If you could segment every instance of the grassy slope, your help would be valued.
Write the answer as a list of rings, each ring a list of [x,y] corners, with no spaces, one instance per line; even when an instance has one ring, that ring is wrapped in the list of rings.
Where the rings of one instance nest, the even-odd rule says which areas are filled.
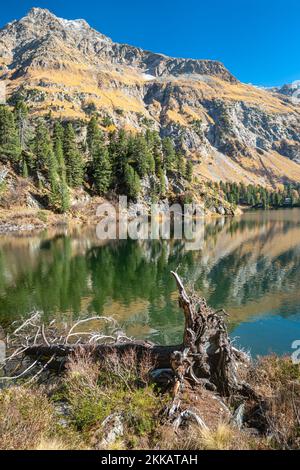
[[[182,95],[195,101],[196,105],[179,106],[177,99],[171,99],[164,110],[157,100],[147,107],[145,106],[142,89],[149,80],[132,68],[123,66],[122,72],[105,63],[96,67],[84,62],[84,57],[76,57],[76,61],[64,59],[61,70],[54,68],[43,69],[31,66],[20,76],[15,77],[12,69],[10,73],[11,79],[8,79],[8,95],[12,94],[25,83],[27,90],[42,93],[42,100],[33,100],[31,111],[34,116],[47,114],[51,108],[53,118],[86,119],[83,107],[92,103],[104,112],[114,115],[118,109],[125,113],[120,119],[129,130],[134,130],[139,126],[137,116],[138,114],[154,120],[158,126],[163,114],[164,125],[173,124],[188,127],[197,120],[213,122],[202,103],[203,100],[222,100],[229,103],[243,102],[252,107],[261,109],[270,114],[299,114],[299,109],[293,106],[278,95],[241,83],[229,83],[215,77],[205,81],[193,80],[186,77],[176,78],[160,78],[156,80],[162,87],[169,86],[180,87]],[[243,157],[237,162],[211,149],[207,155],[201,155],[201,164],[196,166],[196,173],[199,177],[216,180],[243,181],[247,183],[255,182],[267,186],[276,184],[282,175],[295,182],[300,182],[300,169],[299,165],[275,152],[264,153],[263,159],[253,148],[250,157]],[[71,57],[70,51],[65,51],[64,57]],[[129,122],[125,116],[130,116]]]

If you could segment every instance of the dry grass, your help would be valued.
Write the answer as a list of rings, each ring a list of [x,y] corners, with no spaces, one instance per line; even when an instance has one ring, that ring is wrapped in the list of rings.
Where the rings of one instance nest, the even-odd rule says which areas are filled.
[[[259,418],[265,428],[265,433],[268,438],[269,446],[276,449],[299,449],[300,441],[300,368],[298,364],[293,364],[289,357],[282,358],[274,355],[262,358],[256,366],[249,373],[249,381],[262,398],[261,403]]]
[[[219,425],[215,431],[207,429],[201,430],[199,438],[202,445],[204,449],[211,450],[213,449],[218,450],[226,450],[231,448],[232,443],[234,436],[233,429],[228,426],[228,425],[223,423]]]
[[[44,439],[51,431],[54,421],[54,410],[47,398],[42,392],[38,390],[21,387],[13,387],[0,393],[0,448],[7,450],[18,450],[34,449],[42,439]]]
[[[40,443],[33,449],[36,450],[41,451],[46,450],[57,451],[66,450],[70,450],[70,447],[65,443],[55,438],[51,438],[53,439],[41,439]]]
[[[178,111],[174,109],[170,109],[167,111],[167,115],[170,121],[172,121],[178,123],[183,126],[187,128],[188,124],[183,115],[178,112]]]
[[[248,450],[261,447],[264,447],[252,437],[245,433],[240,431],[226,423],[220,422],[215,429],[202,429],[198,426],[192,425],[176,433],[172,427],[162,428],[160,430],[161,436],[159,442],[159,448],[167,450]]]
[[[275,355],[271,355],[259,359],[259,361],[253,366],[249,372],[248,380],[260,395],[267,397],[271,397],[282,388],[286,390],[291,386],[293,386],[299,382],[300,378],[300,366],[293,363],[290,357],[279,357]]]
[[[252,398],[245,400],[245,426],[240,430],[230,423],[230,412],[225,416],[213,394],[201,388],[186,388],[181,401],[181,406],[193,409],[202,417],[208,428],[204,429],[195,424],[186,425],[176,430],[162,412],[170,401],[169,394],[162,395],[157,393],[149,382],[149,371],[153,366],[149,356],[138,358],[135,353],[129,353],[121,359],[115,354],[106,357],[103,361],[95,363],[89,354],[80,352],[69,359],[66,374],[60,378],[56,385],[35,387],[15,386],[0,392],[0,449],[24,449],[47,450],[95,449],[117,450],[138,449],[193,450],[296,449],[300,444],[300,424],[299,420],[300,398],[300,366],[292,364],[291,359],[272,356],[263,358],[249,370],[246,380],[261,398],[259,400]],[[123,430],[113,442],[109,442],[104,439],[107,434],[101,423],[109,416],[117,416],[123,424]],[[63,402],[68,411],[62,417],[59,407]],[[250,428],[254,427],[261,432],[254,435]]]

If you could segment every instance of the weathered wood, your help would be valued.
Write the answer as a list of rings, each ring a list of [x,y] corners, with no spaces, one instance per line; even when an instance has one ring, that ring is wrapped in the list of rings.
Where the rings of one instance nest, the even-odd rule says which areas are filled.
[[[174,391],[174,396],[180,391],[180,387],[186,379],[193,384],[201,383],[208,388],[216,391],[223,395],[228,395],[233,390],[241,388],[237,375],[237,362],[243,361],[243,354],[232,347],[223,316],[219,311],[215,311],[208,306],[205,300],[194,295],[188,295],[180,278],[177,273],[171,272],[176,281],[179,294],[179,305],[183,311],[185,319],[182,345],[162,346],[143,341],[137,341],[96,345],[87,344],[69,345],[36,345],[27,348],[25,354],[33,358],[38,358],[43,361],[55,356],[57,358],[66,358],[80,349],[91,354],[96,359],[100,360],[111,354],[116,354],[120,356],[132,351],[137,355],[137,360],[141,359],[144,354],[150,355],[157,369],[172,368],[175,376]]]
[[[66,358],[81,349],[88,353],[93,357],[100,360],[111,354],[117,353],[120,356],[132,351],[137,354],[137,359],[142,358],[143,355],[150,354],[153,361],[157,368],[171,368],[171,357],[174,351],[182,349],[182,345],[172,346],[165,346],[153,345],[150,343],[136,341],[131,343],[119,343],[96,345],[83,344],[71,346],[72,345],[50,345],[52,346],[39,345],[33,346],[26,349],[25,354],[30,357],[34,358],[38,358],[43,361],[55,355],[58,358]]]
[[[187,378],[192,382],[197,383],[201,382],[209,388],[217,390],[221,394],[228,394],[234,389],[238,387],[238,382],[236,362],[240,353],[235,351],[232,347],[223,316],[209,307],[204,299],[195,296],[189,297],[177,273],[172,272],[177,284],[179,295],[179,304],[183,311],[185,316],[185,328],[183,342],[183,348],[177,352],[173,353],[171,361],[176,376],[179,381],[183,381],[183,378]]]

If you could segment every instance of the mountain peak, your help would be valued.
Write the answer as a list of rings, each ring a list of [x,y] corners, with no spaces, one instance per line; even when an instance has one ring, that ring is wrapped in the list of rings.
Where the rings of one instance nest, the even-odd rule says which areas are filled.
[[[48,9],[45,9],[37,7],[32,7],[34,8],[31,8],[26,16],[29,17],[37,18],[38,17],[44,17],[48,16],[51,17],[55,17],[55,15],[51,13]]]
[[[90,29],[90,25],[83,19],[79,19],[69,20],[61,18],[58,17],[47,9],[45,9],[37,7],[33,7],[28,13],[25,18],[30,18],[36,21],[39,19],[45,20],[49,19],[50,20],[55,20],[61,23],[62,26],[67,27],[73,27],[77,29],[80,28]]]
[[[148,126],[160,132],[163,137],[169,137],[193,157],[203,178],[235,181],[239,179],[252,184],[254,180],[259,184],[300,180],[300,133],[299,102],[294,100],[296,84],[278,93],[272,93],[240,83],[226,68],[223,64],[217,61],[170,57],[125,44],[117,43],[90,27],[84,20],[64,19],[57,17],[47,9],[32,8],[26,16],[0,29],[0,79],[7,82],[7,96],[12,104],[21,96],[28,104],[33,116],[45,116],[51,111],[53,118],[70,120],[79,119],[84,120],[96,112],[117,128],[123,126],[129,131],[144,130]]]
[[[120,67],[125,66],[134,67],[137,73],[145,73],[154,77],[179,76],[214,76],[235,84],[237,79],[220,63],[212,60],[206,60],[174,58],[161,54],[153,53],[130,45],[114,43],[110,38],[90,27],[86,21],[82,19],[69,20],[58,17],[47,9],[35,7],[30,10],[26,16],[1,30],[0,37],[0,56],[5,64],[18,64],[19,69],[24,71],[24,65],[26,61],[26,69],[35,57],[37,63],[44,66],[56,63],[55,68],[62,68],[64,64],[78,60],[80,54],[80,61],[97,68],[106,62],[108,67]],[[46,51],[42,48],[45,41],[51,40],[57,44],[61,43],[61,47],[53,48]]]

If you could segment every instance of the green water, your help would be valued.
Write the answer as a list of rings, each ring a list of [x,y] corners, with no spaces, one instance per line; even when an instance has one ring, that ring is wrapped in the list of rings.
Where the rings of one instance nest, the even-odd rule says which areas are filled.
[[[60,233],[44,233],[39,236],[26,237],[0,236],[0,324],[7,328],[14,320],[30,314],[33,310],[41,310],[47,321],[55,317],[69,320],[94,314],[114,316],[129,335],[165,344],[175,343],[181,340],[183,327],[182,314],[178,307],[175,283],[170,274],[170,270],[175,270],[217,309],[223,307],[229,312],[228,327],[237,344],[251,350],[252,354],[263,354],[273,351],[279,353],[291,353],[291,343],[300,337],[300,209],[249,213],[234,219],[220,219],[204,222],[204,244],[197,251],[188,251],[183,240],[161,241],[117,241],[106,243],[97,240],[95,230],[84,230]]]

